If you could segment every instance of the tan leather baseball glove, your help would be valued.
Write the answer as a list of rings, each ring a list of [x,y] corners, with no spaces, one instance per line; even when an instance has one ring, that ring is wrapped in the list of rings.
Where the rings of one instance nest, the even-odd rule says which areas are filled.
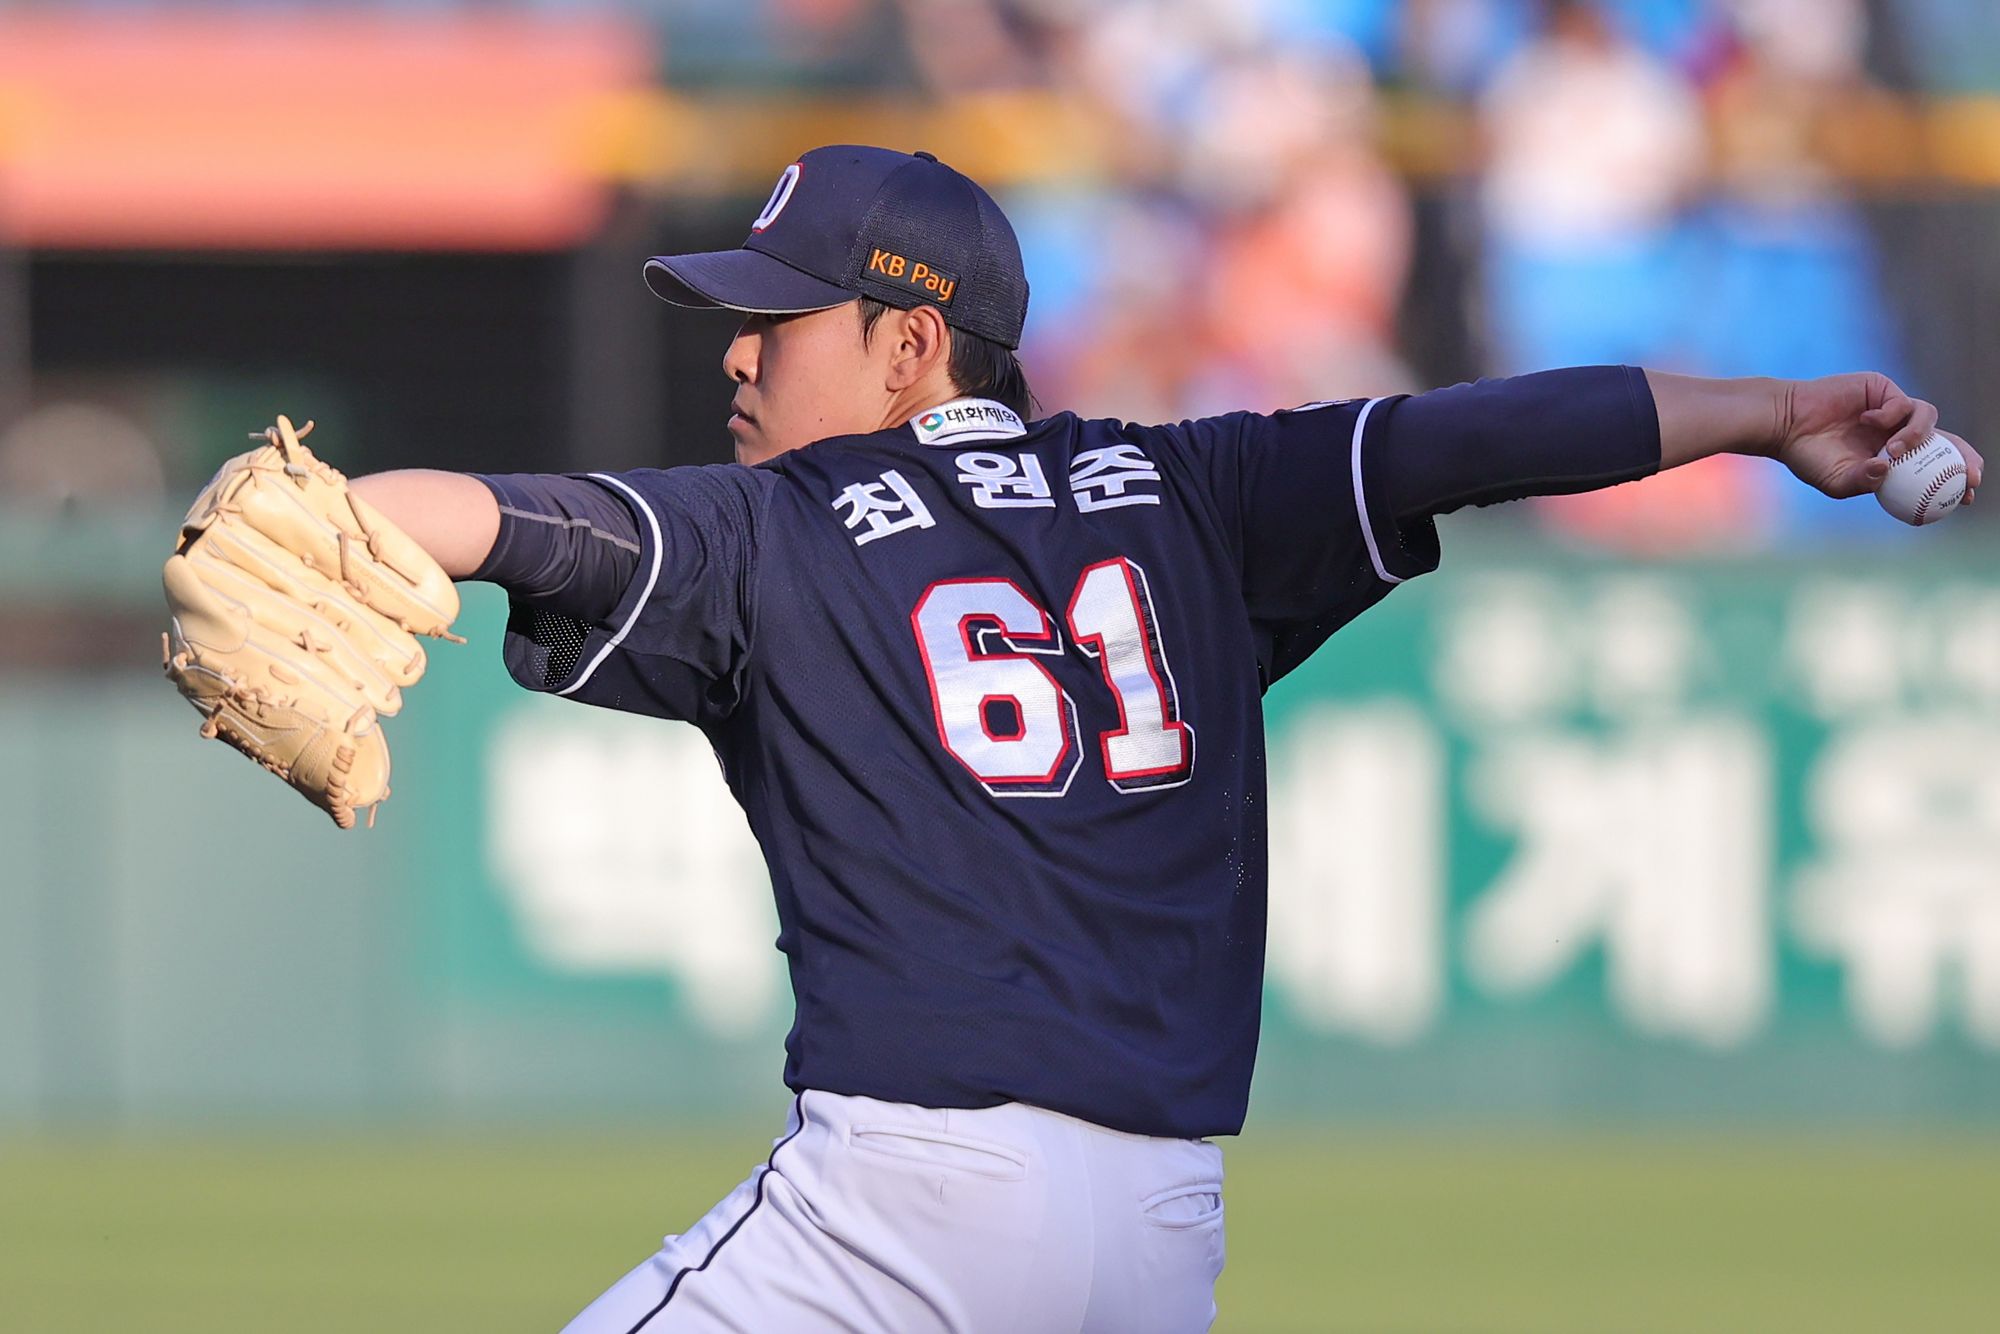
[[[354,827],[357,808],[373,808],[389,795],[390,756],[379,719],[399,712],[402,690],[422,677],[427,658],[415,635],[447,638],[460,603],[451,579],[424,550],[349,489],[344,475],[314,456],[288,418],[279,416],[259,447],[224,464],[190,508],[162,575],[171,621],[163,643],[166,675],[204,717],[200,734],[224,740],[278,775],[345,828]]]

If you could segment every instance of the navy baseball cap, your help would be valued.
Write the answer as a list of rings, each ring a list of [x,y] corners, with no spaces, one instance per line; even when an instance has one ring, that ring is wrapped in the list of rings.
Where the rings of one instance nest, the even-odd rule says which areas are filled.
[[[1017,237],[999,207],[979,185],[926,153],[908,154],[870,146],[840,145],[815,148],[784,170],[742,248],[648,259],[643,271],[652,292],[675,305],[732,309],[748,313],[789,314],[825,309],[867,296],[904,310],[926,302],[936,306],[947,323],[1012,349],[1019,346],[1029,298]]]

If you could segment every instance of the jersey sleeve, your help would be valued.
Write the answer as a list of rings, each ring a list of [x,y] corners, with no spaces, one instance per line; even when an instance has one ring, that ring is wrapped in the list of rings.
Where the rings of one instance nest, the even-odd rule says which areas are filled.
[[[1660,470],[1661,452],[1657,406],[1644,370],[1629,365],[1568,368],[1456,385],[1400,401],[1385,421],[1389,439],[1376,453],[1390,506],[1398,516],[1445,514],[1466,505],[1486,505],[1529,497],[1589,491],[1649,476]]]
[[[474,475],[493,492],[500,514],[497,536],[486,558],[469,578],[501,585],[515,603],[558,612],[595,625],[606,620],[629,584],[641,550],[636,518],[611,484],[588,477],[540,474]]]
[[[1256,634],[1266,686],[1290,672],[1329,636],[1403,582],[1437,568],[1440,547],[1429,517],[1398,520],[1382,480],[1382,458],[1400,398],[1318,404],[1268,415],[1244,413],[1187,423],[1182,428],[1226,536],[1238,558],[1244,602]]]
[[[505,666],[517,682],[530,689],[630,712],[703,723],[726,717],[741,698],[755,622],[756,538],[776,476],[735,464],[589,475],[617,495],[630,508],[640,540],[636,566],[608,616],[595,624],[518,599],[512,605],[504,650]]]

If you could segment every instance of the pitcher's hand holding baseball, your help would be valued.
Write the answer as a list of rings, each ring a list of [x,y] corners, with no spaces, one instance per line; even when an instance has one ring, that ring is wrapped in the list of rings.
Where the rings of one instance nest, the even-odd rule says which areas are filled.
[[[1925,401],[1908,396],[1886,375],[1872,372],[1838,375],[1791,383],[1783,401],[1774,455],[1804,482],[1837,499],[1877,492],[1895,463],[1935,433],[1954,444],[1964,459],[1966,470],[1965,504],[1970,504],[1983,476],[1983,459],[1967,442],[1952,433],[1938,430],[1939,409]]]

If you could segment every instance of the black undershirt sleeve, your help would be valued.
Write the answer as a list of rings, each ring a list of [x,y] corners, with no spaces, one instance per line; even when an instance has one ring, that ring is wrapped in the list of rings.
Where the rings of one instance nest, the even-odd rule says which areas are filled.
[[[506,588],[515,602],[540,610],[558,613],[588,624],[601,625],[610,617],[637,569],[641,547],[637,520],[628,506],[610,487],[584,477],[548,474],[474,475],[493,492],[500,508],[500,525],[494,546],[471,579],[492,582]]]
[[[1443,514],[1468,505],[1486,505],[1530,496],[1580,493],[1651,475],[1660,465],[1660,433],[1656,405],[1643,371],[1626,365],[1564,369],[1458,385],[1403,399],[1388,416],[1376,463],[1393,511],[1403,522]]]

